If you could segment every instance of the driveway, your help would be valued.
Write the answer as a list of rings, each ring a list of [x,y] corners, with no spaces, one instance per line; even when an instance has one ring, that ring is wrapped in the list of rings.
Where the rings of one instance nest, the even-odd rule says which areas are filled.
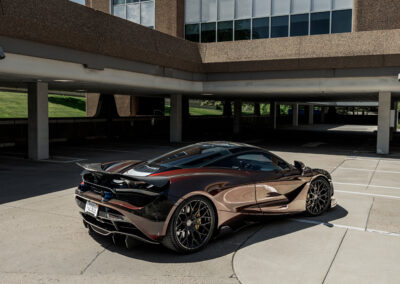
[[[300,160],[312,167],[324,168],[331,172],[334,179],[338,206],[320,217],[310,218],[300,215],[285,217],[250,220],[245,228],[238,232],[225,235],[211,242],[205,250],[191,255],[177,255],[160,246],[143,244],[131,250],[113,245],[107,238],[89,234],[83,226],[73,195],[75,185],[80,182],[79,169],[72,161],[83,159],[96,162],[123,159],[146,159],[173,149],[171,145],[137,144],[95,145],[57,148],[54,152],[55,159],[45,162],[35,162],[16,157],[0,157],[0,247],[0,283],[69,283],[73,282],[94,283],[189,283],[355,283],[400,283],[400,271],[397,266],[400,261],[400,160],[392,156],[382,157],[369,153],[341,152],[331,149],[293,147],[289,150],[271,146],[272,151],[289,161]]]

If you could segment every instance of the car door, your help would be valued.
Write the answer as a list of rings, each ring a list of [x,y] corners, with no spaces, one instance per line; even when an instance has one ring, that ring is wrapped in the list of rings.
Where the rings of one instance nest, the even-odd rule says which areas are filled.
[[[224,204],[231,212],[249,213],[247,214],[255,213],[259,214],[260,210],[257,204],[255,194],[255,185],[253,179],[252,179],[250,170],[245,168],[243,162],[240,158],[240,155],[236,155],[216,161],[206,166],[208,168],[212,168],[215,174],[221,174],[218,183],[210,182],[210,187],[206,190],[214,195],[216,200]],[[215,194],[215,189],[218,189],[218,193]],[[208,190],[212,187],[212,191]]]
[[[247,159],[251,156],[252,160],[257,160],[259,166],[255,167],[250,170],[252,178],[255,184],[256,200],[261,212],[267,213],[279,211],[280,208],[285,208],[290,201],[290,195],[303,185],[304,181],[300,178],[299,171],[278,157],[268,152],[255,152],[253,153],[248,153]]]

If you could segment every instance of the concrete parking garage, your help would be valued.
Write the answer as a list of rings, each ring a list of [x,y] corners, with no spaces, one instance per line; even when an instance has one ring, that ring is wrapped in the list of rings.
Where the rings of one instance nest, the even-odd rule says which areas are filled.
[[[212,241],[204,251],[191,255],[183,256],[177,255],[159,246],[145,244],[130,250],[114,246],[110,239],[89,234],[83,226],[74,198],[74,186],[80,182],[80,169],[72,162],[79,159],[94,162],[127,159],[146,159],[178,147],[166,144],[148,143],[100,143],[77,146],[59,146],[50,154],[68,156],[59,161],[35,162],[12,156],[1,156],[0,175],[2,182],[0,194],[0,228],[2,232],[0,262],[0,283],[69,283],[79,281],[90,283],[126,282],[167,283],[264,283],[266,278],[270,283],[295,282],[320,283],[355,283],[398,283],[400,279],[398,268],[400,245],[400,167],[399,152],[384,157],[373,154],[373,146],[354,151],[354,145],[343,145],[341,150],[335,149],[335,143],[316,146],[305,144],[282,145],[265,141],[249,141],[265,147],[289,161],[300,160],[310,166],[327,169],[332,175],[339,205],[321,217],[311,218],[300,215],[276,218],[249,219],[246,227],[235,233],[230,233]]]

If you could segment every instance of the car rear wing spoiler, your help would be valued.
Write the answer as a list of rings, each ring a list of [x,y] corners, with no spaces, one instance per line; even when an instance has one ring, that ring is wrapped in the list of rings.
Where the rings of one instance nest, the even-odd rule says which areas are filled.
[[[167,185],[170,181],[171,180],[167,177],[150,177],[136,176],[125,174],[121,174],[111,173],[103,170],[103,169],[100,163],[76,163],[77,165],[85,170],[94,174],[104,175],[109,176],[113,178],[122,178],[134,181],[140,181],[153,185],[158,188],[161,188]]]

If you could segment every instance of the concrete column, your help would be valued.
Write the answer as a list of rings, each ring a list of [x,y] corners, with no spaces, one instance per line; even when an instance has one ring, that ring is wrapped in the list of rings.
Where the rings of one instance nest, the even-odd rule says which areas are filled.
[[[28,158],[36,160],[49,159],[49,132],[48,109],[48,83],[38,82],[36,83],[30,83],[28,86]]]
[[[398,128],[398,122],[399,116],[398,103],[400,102],[396,101],[394,106],[395,112],[395,117],[394,128],[394,132],[397,132]]]
[[[271,103],[270,101],[270,119],[272,119],[272,128],[275,129],[277,128],[277,106],[276,102],[272,101]]]
[[[314,105],[309,105],[308,108],[308,123],[309,125],[313,125],[314,123]]]
[[[378,122],[377,145],[377,154],[389,154],[390,134],[390,120],[391,98],[391,92],[380,92],[379,95],[378,118]]]
[[[254,102],[254,114],[255,116],[259,116],[261,115],[260,110],[260,103],[256,102],[255,104]]]
[[[235,100],[234,103],[234,111],[233,128],[233,132],[234,134],[238,134],[240,133],[240,129],[242,110],[242,102],[238,100]]]
[[[170,98],[170,105],[171,103],[170,112],[170,142],[181,142],[182,140],[182,95],[171,95]]]
[[[225,100],[223,103],[223,116],[228,116],[228,117],[232,116],[232,112],[231,101],[229,100]]]
[[[321,107],[320,112],[321,119],[321,123],[324,124],[325,122],[325,107]]]
[[[292,114],[293,116],[292,125],[296,127],[298,126],[298,121],[299,105],[297,104],[293,104],[292,107]]]

